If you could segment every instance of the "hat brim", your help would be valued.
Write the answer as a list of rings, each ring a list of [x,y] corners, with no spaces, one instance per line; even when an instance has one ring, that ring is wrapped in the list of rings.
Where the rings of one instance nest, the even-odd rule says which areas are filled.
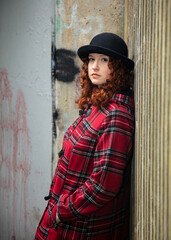
[[[134,62],[130,59],[120,54],[119,54],[116,52],[109,49],[97,46],[90,45],[87,45],[80,47],[77,52],[77,53],[81,60],[82,60],[87,57],[91,53],[97,53],[106,55],[117,59],[121,59],[126,66],[130,69],[132,70],[134,67]]]

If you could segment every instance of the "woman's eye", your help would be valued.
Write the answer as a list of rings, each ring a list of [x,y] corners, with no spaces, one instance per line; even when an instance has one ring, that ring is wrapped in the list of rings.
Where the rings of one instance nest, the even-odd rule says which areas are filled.
[[[93,61],[94,59],[93,58],[89,58],[89,61]]]
[[[107,62],[109,60],[106,58],[102,58],[102,62]]]

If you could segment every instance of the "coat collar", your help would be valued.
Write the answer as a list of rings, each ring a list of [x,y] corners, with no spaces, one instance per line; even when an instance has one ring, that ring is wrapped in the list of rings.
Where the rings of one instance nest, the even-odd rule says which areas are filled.
[[[134,107],[134,98],[130,96],[123,93],[117,93],[115,94],[114,94],[110,102],[119,102],[123,103],[127,105],[133,109]]]

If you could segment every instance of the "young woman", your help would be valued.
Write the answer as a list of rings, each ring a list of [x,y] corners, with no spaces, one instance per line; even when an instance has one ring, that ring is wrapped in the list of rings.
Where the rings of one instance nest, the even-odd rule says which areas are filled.
[[[133,61],[128,58],[128,53],[126,44],[120,37],[112,33],[101,33],[93,38],[89,45],[83,46],[78,49],[78,54],[83,62],[82,70],[80,75],[81,97],[76,101],[81,111],[80,116],[69,128],[64,137],[62,149],[59,154],[58,165],[52,181],[48,198],[48,203],[37,229],[35,239],[82,240],[124,240],[129,239],[129,228],[130,166],[132,154],[134,134],[134,104],[132,88],[133,80],[133,76],[132,72],[134,65]]]

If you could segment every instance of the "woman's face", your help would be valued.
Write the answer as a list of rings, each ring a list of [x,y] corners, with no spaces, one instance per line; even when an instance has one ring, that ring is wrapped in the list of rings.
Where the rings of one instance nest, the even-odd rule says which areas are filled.
[[[109,56],[108,56],[101,54],[94,53],[90,53],[88,57],[89,60],[88,65],[88,75],[90,79],[93,84],[99,86],[99,87],[105,83],[107,79],[108,81],[111,71],[108,66],[109,60]]]

